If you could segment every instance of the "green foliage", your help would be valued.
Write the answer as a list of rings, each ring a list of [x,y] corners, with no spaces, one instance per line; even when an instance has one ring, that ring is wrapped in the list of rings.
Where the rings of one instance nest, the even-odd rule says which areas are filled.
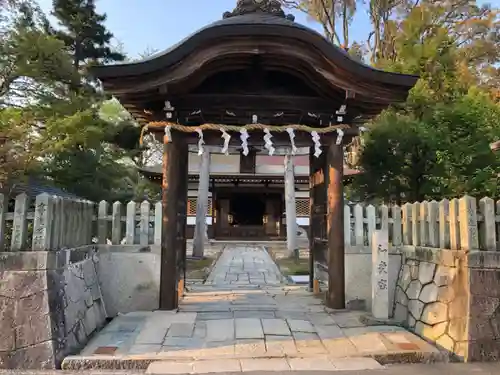
[[[488,94],[472,88],[467,94],[449,103],[437,102],[418,118],[412,113],[403,114],[392,111],[386,112],[375,121],[367,138],[360,161],[360,166],[364,169],[365,173],[355,178],[355,187],[366,197],[398,202],[461,196],[465,194],[498,197],[498,175],[500,171],[500,157],[490,151],[489,145],[500,132],[500,106],[492,101]]]
[[[73,57],[73,63],[76,69],[80,68],[82,64],[98,64],[116,61],[121,61],[125,59],[124,55],[112,49],[110,45],[113,35],[104,25],[106,19],[106,15],[97,13],[94,0],[53,0],[53,10],[52,15],[57,18],[62,29],[58,30],[51,29],[58,39],[62,40],[69,49]]]
[[[129,149],[137,148],[138,130],[132,118],[117,101],[108,101],[98,92],[80,67],[90,63],[101,63],[122,57],[113,53],[108,43],[112,36],[101,24],[106,17],[96,14],[93,1],[56,1],[55,14],[66,28],[57,31],[51,28],[46,18],[34,4],[21,1],[11,1],[8,7],[0,7],[0,106],[4,108],[0,112],[0,188],[7,191],[14,182],[35,174],[45,177],[51,183],[77,195],[91,200],[144,198],[144,194],[157,195],[158,189],[140,176],[133,161],[140,154],[138,150],[126,151],[117,144],[126,144]]]

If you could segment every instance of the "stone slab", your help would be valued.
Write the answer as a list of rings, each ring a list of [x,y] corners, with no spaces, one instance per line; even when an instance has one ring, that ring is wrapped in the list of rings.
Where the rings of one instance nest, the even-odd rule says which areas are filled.
[[[290,371],[290,366],[285,358],[254,358],[250,359],[240,359],[241,369],[243,372],[258,371]]]
[[[264,333],[262,327],[261,320],[254,318],[239,318],[235,320],[235,326],[236,332],[235,330],[236,339],[264,339]]]
[[[292,336],[274,336],[266,336],[265,341],[266,354],[273,356],[289,356],[297,354],[297,347],[296,349],[295,341]]]
[[[346,359],[331,359],[331,361],[336,370],[350,371],[357,370],[374,370],[383,369],[384,367],[375,360],[371,358],[357,357],[354,357]]]
[[[266,345],[264,339],[256,340],[258,339],[248,339],[244,340],[237,340],[234,346],[234,352],[236,356],[241,357],[251,358],[255,357],[264,356],[266,353]]]
[[[206,341],[225,341],[229,340],[234,339],[235,335],[235,324],[234,319],[222,319],[218,320],[210,320],[206,321]]]
[[[188,374],[193,373],[194,367],[192,362],[165,361],[156,361],[151,363],[147,369],[145,374]]]
[[[296,371],[335,371],[335,366],[326,357],[320,358],[289,358],[288,360],[291,370]]]
[[[240,361],[235,359],[223,359],[219,360],[207,360],[195,361],[193,365],[193,373],[203,374],[208,373],[238,372],[241,372],[241,368]]]
[[[194,329],[194,323],[172,323],[169,328],[167,333],[167,337],[192,337]]]
[[[282,319],[261,319],[262,323],[263,329],[265,335],[288,336],[291,336],[291,332],[286,320]]]
[[[288,327],[289,325],[291,332],[296,332],[315,333],[316,331],[314,327],[309,320],[305,320],[291,319],[287,319]]]

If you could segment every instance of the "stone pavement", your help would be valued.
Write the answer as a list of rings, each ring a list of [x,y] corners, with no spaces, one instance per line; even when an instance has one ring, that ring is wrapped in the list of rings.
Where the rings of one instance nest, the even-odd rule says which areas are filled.
[[[228,286],[241,285],[245,286],[252,285],[280,285],[282,281],[282,276],[277,266],[268,253],[261,246],[254,246],[234,245],[226,247],[208,278],[205,284],[215,286]]]
[[[134,312],[117,317],[96,336],[79,355],[66,358],[63,364],[64,369],[120,368],[145,369],[152,373],[192,373],[258,371],[273,369],[277,371],[302,370],[328,371],[345,369],[382,368],[383,364],[395,362],[430,362],[444,360],[443,355],[435,348],[416,336],[399,327],[389,326],[365,326],[360,319],[363,313],[351,311],[331,311],[303,287],[280,285],[282,277],[277,267],[265,250],[257,246],[235,246],[226,247],[205,285],[193,285],[181,302],[178,311]]]
[[[384,368],[380,369],[346,370],[336,370],[334,375],[399,375],[403,374],[408,375],[469,375],[472,373],[476,375],[496,375],[500,374],[500,363],[496,362],[490,363],[467,363],[469,364],[457,363],[409,364],[400,364],[384,366]],[[82,375],[80,371],[39,370],[38,370],[0,370],[0,375]],[[139,375],[144,374],[143,370],[92,370],[84,372],[85,374],[94,375]],[[267,369],[264,371],[258,371],[252,373],[255,375],[274,375],[289,374],[291,371],[283,371]],[[327,375],[332,372],[310,371],[294,371],[294,375]],[[219,372],[218,375],[228,375],[237,374],[241,372]]]

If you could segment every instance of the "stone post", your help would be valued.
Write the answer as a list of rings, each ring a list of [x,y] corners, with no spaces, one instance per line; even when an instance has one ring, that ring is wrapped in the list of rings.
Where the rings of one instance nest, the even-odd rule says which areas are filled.
[[[193,257],[203,257],[204,253],[204,246],[208,239],[206,219],[206,215],[208,210],[208,197],[210,181],[210,154],[206,149],[205,152],[201,155],[197,201],[196,212],[196,217],[193,244],[193,251],[192,253]]]
[[[160,201],[155,204],[155,208],[154,227],[154,244],[157,245],[161,245],[162,215],[162,202]]]
[[[108,228],[108,213],[109,207],[108,202],[104,201],[99,202],[98,215],[98,244],[107,244]],[[74,208],[73,204],[72,206],[73,210]]]
[[[117,202],[119,201],[113,203],[112,210],[112,244],[114,245],[118,245],[121,243],[122,237],[122,224],[121,220],[122,214],[122,206],[121,202]]]
[[[51,248],[53,216],[53,198],[46,193],[36,196],[33,227],[32,248],[33,251],[45,251],[52,250]]]
[[[129,245],[133,245],[135,241],[136,223],[136,202],[132,201],[131,201],[127,204],[126,209],[126,223],[125,227],[126,231],[126,244]]]
[[[140,245],[141,245],[145,246],[149,244],[149,230],[150,208],[150,203],[146,200],[141,203],[140,208],[140,234],[139,239]]]
[[[285,176],[285,205],[287,232],[287,250],[289,256],[293,256],[296,250],[298,250],[297,243],[297,232],[296,211],[295,188],[293,157],[288,151],[284,158]]]
[[[8,200],[7,195],[0,193],[0,250],[4,252],[5,241],[6,229],[5,225],[6,221],[6,217],[8,212]]]
[[[388,269],[389,262],[388,239],[388,230],[378,230],[373,232],[372,237],[372,314],[375,319],[388,319],[390,310],[389,300]]]
[[[29,199],[26,193],[23,193],[18,195],[15,199],[14,215],[13,224],[11,243],[11,250],[14,251],[22,250],[26,247],[27,233],[27,215],[29,204]]]

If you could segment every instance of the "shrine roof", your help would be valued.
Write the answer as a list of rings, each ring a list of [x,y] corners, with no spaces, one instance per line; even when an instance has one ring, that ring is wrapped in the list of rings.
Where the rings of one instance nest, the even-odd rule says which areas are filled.
[[[333,44],[317,31],[289,19],[262,12],[258,12],[234,16],[217,21],[202,28],[171,47],[144,59],[134,62],[120,63],[109,65],[96,66],[92,68],[92,72],[95,76],[103,81],[114,78],[144,75],[176,65],[185,57],[198,49],[208,45],[215,39],[230,37],[281,37],[294,39],[309,44],[318,50],[331,61],[341,68],[351,72],[362,78],[381,83],[411,87],[416,83],[418,76],[383,71],[353,59],[345,50]]]

